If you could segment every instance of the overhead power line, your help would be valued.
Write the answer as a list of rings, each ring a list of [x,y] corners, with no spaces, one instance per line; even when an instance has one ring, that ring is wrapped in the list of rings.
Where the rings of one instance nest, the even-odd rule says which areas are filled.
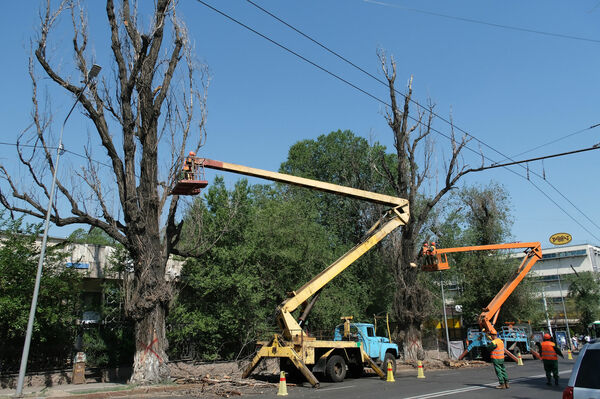
[[[82,154],[77,153],[73,151],[63,148],[61,149],[65,152],[98,164],[107,167],[112,168],[112,166],[108,164],[94,159]],[[0,142],[0,145],[5,145],[18,147],[39,148],[41,147],[39,145],[21,144],[6,142]],[[52,150],[58,150],[58,147],[53,147],[49,146],[45,149]]]
[[[247,2],[283,24],[309,40],[350,65],[387,87],[388,83],[382,80],[354,63],[345,57],[293,26],[274,14],[250,0],[246,0]],[[420,107],[447,124],[486,147],[497,153],[506,159],[513,160],[510,156],[504,154],[473,135],[467,132],[449,120],[434,112],[434,111],[423,106],[420,103],[394,88],[394,91],[406,99]],[[531,173],[542,179],[557,193],[580,213],[583,217],[600,230],[600,227],[586,214],[557,188],[547,180],[545,176],[541,176],[535,172]],[[566,136],[565,138],[599,126],[599,123]],[[431,127],[433,131],[449,139],[449,137]],[[421,123],[421,121],[409,116],[411,120]],[[387,106],[390,105],[377,98],[378,101],[383,103]],[[536,149],[552,143],[553,142],[536,147]],[[471,151],[474,151],[469,146],[464,146]],[[529,181],[530,178],[519,175]],[[226,16],[232,20],[237,21],[231,17]],[[373,95],[369,94],[371,97],[375,98]],[[521,164],[520,166],[525,169]],[[540,189],[536,186],[539,191]]]
[[[512,156],[514,158],[536,150],[555,143],[565,139],[576,135],[592,129],[596,128],[600,126],[600,123],[598,123],[586,128],[577,131],[561,137],[555,139],[543,144],[537,146]]]
[[[201,0],[195,0],[198,2],[228,19],[263,38],[282,49],[296,56],[304,61],[341,81],[381,103],[391,108],[390,104],[374,95],[312,61],[271,38],[261,33],[222,11]],[[533,183],[529,178],[507,168],[509,171],[526,180],[545,196],[573,221],[592,236],[599,239],[564,209],[552,198]],[[474,136],[454,125],[453,123],[430,111],[435,116],[449,124],[486,147],[504,157],[513,160],[507,155],[506,155]],[[577,209],[588,221],[595,225],[593,221],[577,207],[563,194],[557,189],[551,185],[554,190]],[[489,161],[494,162],[493,160],[481,153],[465,145],[466,149]],[[431,131],[432,131],[452,141],[450,136],[430,126]],[[418,124],[424,125],[423,122],[409,115],[408,118]],[[395,90],[399,94],[406,98],[404,94]],[[541,178],[539,174],[533,172],[533,174]],[[413,102],[422,107],[418,102],[411,100]],[[525,169],[521,164],[520,166]]]
[[[486,170],[494,168],[503,167],[519,164],[537,161],[545,159],[553,158],[558,157],[584,152],[600,149],[600,142],[591,147],[555,154],[544,156],[506,163],[493,164],[488,166],[483,166],[479,168],[473,168],[468,170],[468,172],[474,172]]]
[[[490,26],[503,29],[519,31],[541,35],[561,38],[565,39],[589,42],[599,44],[600,40],[596,39],[577,36],[557,33],[543,31],[495,23],[485,21],[462,17],[444,14],[425,10],[407,7],[374,0],[363,0],[364,2],[383,6],[396,8],[419,13],[450,19],[466,22],[477,24]]]

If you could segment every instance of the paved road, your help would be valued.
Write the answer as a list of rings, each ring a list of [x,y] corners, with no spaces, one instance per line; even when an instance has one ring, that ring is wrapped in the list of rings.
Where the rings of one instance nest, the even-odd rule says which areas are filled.
[[[357,379],[348,379],[341,383],[336,384],[323,382],[320,389],[313,389],[307,384],[303,386],[288,386],[289,398],[320,398],[343,399],[354,398],[401,399],[422,399],[452,397],[468,399],[475,398],[479,399],[508,398],[522,399],[529,398],[538,398],[549,399],[562,397],[562,391],[566,385],[574,361],[559,360],[559,369],[561,378],[559,387],[547,386],[541,361],[527,360],[523,366],[517,366],[511,362],[506,363],[511,386],[510,390],[499,390],[494,388],[497,384],[492,366],[477,368],[449,370],[425,371],[426,379],[416,379],[416,372],[412,375],[401,375],[396,377],[395,383],[388,383],[373,377]],[[278,398],[275,391],[260,396],[260,398]]]

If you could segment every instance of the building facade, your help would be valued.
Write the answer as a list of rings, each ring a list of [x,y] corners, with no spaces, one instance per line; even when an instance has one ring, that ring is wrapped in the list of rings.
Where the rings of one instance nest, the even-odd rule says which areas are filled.
[[[123,272],[116,272],[113,266],[116,249],[112,246],[78,243],[66,243],[63,250],[66,255],[65,266],[76,269],[82,276],[82,308],[81,323],[93,323],[103,321],[109,322],[112,320],[101,320],[100,311],[103,305],[109,304],[120,299],[111,297],[103,288],[104,284],[108,282],[120,282],[123,278]],[[165,279],[172,280],[177,278],[180,274],[184,262],[170,258],[167,263]],[[48,246],[63,244],[66,239],[58,238],[48,238]],[[38,242],[41,246],[41,237]]]
[[[577,273],[587,272],[600,273],[600,247],[587,244],[580,245],[568,245],[542,249],[542,259],[535,264],[529,274],[540,286],[540,300],[546,303],[548,318],[553,327],[563,328],[566,324],[565,309],[569,324],[574,324],[578,322],[576,316],[577,310],[571,300],[567,297],[569,290],[569,277]]]

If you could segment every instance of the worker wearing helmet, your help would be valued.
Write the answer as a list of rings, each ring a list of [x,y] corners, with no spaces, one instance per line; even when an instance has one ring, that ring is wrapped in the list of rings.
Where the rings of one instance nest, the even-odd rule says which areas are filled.
[[[183,175],[182,179],[185,180],[194,180],[194,159],[196,155],[195,151],[190,151],[188,155],[189,156],[185,158],[183,168]]]
[[[492,363],[493,363],[495,372],[499,381],[499,385],[494,388],[499,389],[506,389],[510,388],[507,374],[506,369],[504,362],[504,342],[499,338],[495,332],[491,332],[487,337],[491,341],[488,345],[488,350],[490,351],[490,355]]]
[[[549,333],[545,333],[543,337],[543,341],[541,344],[541,355],[547,380],[547,385],[551,385],[551,376],[555,377],[554,378],[555,385],[558,385],[559,378],[558,365],[558,355],[564,358],[563,354],[560,350],[551,339],[551,335]]]

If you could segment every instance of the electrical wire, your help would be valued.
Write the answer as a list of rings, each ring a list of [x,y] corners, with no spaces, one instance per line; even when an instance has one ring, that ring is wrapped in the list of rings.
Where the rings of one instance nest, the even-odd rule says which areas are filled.
[[[486,170],[494,168],[503,167],[524,163],[526,163],[540,160],[558,157],[584,152],[600,149],[600,142],[591,147],[555,154],[549,155],[518,161],[511,162],[507,163],[498,164],[494,164],[487,166],[483,166],[479,168],[469,169],[468,172],[474,172]]]
[[[251,0],[245,0],[250,4],[267,14],[288,27],[335,56],[387,87],[388,87],[388,83],[367,71],[340,54],[293,26],[274,14],[260,6]],[[417,101],[411,98],[408,98],[406,94],[394,88],[395,92],[432,115],[464,134],[473,139],[482,145],[497,153],[507,159],[513,160],[513,158],[524,153],[522,153],[512,157],[510,157],[497,150],[485,142],[456,125],[451,121],[424,106]],[[596,124],[563,137],[566,138],[590,129],[600,126],[600,124]],[[528,152],[553,143],[562,139],[561,138],[527,151]],[[388,106],[390,105],[378,99],[376,99]]]
[[[562,140],[576,135],[595,128],[600,126],[600,123],[598,123],[586,128],[577,131],[564,136],[562,136],[546,143],[537,146],[512,156],[512,158],[516,158],[517,157],[536,150],[555,143]]]
[[[110,165],[94,159],[67,149],[66,150],[63,146],[62,150],[67,153],[69,153],[73,155],[90,161],[106,167],[112,168],[112,166]],[[0,145],[5,145],[18,147],[22,147],[37,148],[41,146],[36,145],[21,144],[5,142],[0,142]],[[58,150],[58,147],[53,147],[49,146],[45,148],[48,150]]]
[[[376,76],[365,70],[346,58],[285,21],[279,17],[250,0],[246,0],[247,2],[301,35],[342,60],[387,87],[388,84]],[[462,133],[507,159],[512,161],[513,159],[492,147],[483,141],[467,132],[447,119],[420,104],[420,103],[394,88],[394,91],[418,106]],[[570,204],[586,219],[592,224],[600,229],[596,223],[557,188],[547,180],[545,176],[541,176],[535,172],[531,173],[542,179],[557,193]],[[231,20],[245,27],[245,25],[224,13],[221,12],[201,1],[201,3],[225,16]],[[569,137],[587,130],[600,126],[600,124],[596,124],[566,136],[562,138]],[[451,140],[450,138],[433,128],[430,128],[435,132]],[[295,54],[295,53],[283,46],[277,43],[278,46],[287,50]],[[421,121],[409,116],[411,120],[421,123]],[[390,105],[385,102],[377,98],[375,99],[389,106]],[[536,149],[552,143],[551,142],[538,147]],[[468,146],[464,147],[472,151]],[[525,168],[522,164],[518,166]],[[274,42],[269,37],[269,41]],[[368,95],[374,98],[370,93]],[[261,33],[261,37],[265,37]],[[254,32],[256,30],[250,29]]]
[[[477,24],[485,25],[503,29],[512,30],[536,34],[567,39],[589,42],[599,44],[600,40],[570,35],[556,33],[512,26],[484,21],[468,18],[455,16],[408,7],[372,0],[363,0],[364,2],[384,6],[396,8],[419,13],[435,16]]]
[[[247,29],[275,45],[323,71],[365,94],[379,102],[384,104],[389,107],[391,106],[385,101],[380,99],[374,95],[351,83],[345,79],[321,66],[274,40],[259,32],[238,20],[201,0],[196,1],[200,3],[235,23]],[[595,237],[594,235],[555,201],[532,182],[528,177],[519,174],[511,170],[514,173],[527,180],[539,190],[553,203],[577,224],[590,234]],[[438,116],[440,119],[445,121],[462,132],[490,149],[506,158],[511,158],[461,129],[455,126],[450,122]],[[590,218],[571,202],[568,198],[552,185],[550,185],[554,190],[571,204],[589,221],[595,225],[595,224]],[[490,158],[466,145],[463,147],[481,156],[485,159],[492,161]],[[444,137],[452,141],[452,138],[438,130],[430,126],[431,130]],[[423,122],[409,115],[408,118],[419,124],[424,124]],[[541,178],[539,174],[533,172],[533,174]],[[402,95],[406,98],[405,94],[399,93]],[[523,165],[518,165],[524,168]]]

